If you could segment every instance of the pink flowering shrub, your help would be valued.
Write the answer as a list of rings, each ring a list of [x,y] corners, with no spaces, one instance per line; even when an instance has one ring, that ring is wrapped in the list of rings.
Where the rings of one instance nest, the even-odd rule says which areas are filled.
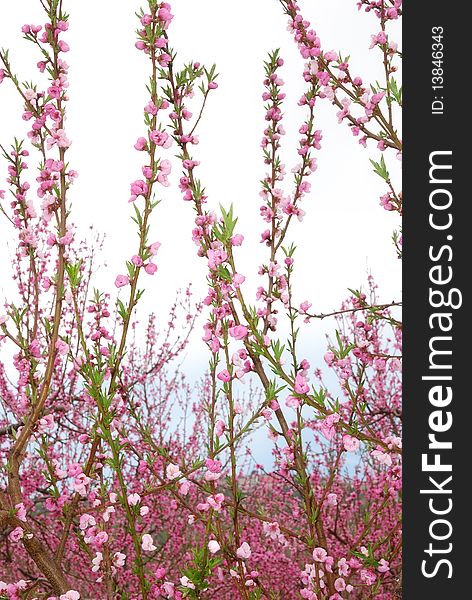
[[[347,125],[362,147],[382,153],[371,165],[386,185],[380,203],[385,210],[402,214],[402,195],[395,188],[387,164],[402,157],[396,117],[401,104],[401,88],[395,77],[400,53],[388,30],[401,15],[401,0],[361,0],[357,6],[376,17],[371,45],[384,69],[384,82],[368,82],[352,72],[348,58],[326,49],[294,0],[279,0],[300,53],[305,90],[298,104],[305,109],[294,166],[288,176],[281,158],[286,112],[281,51],[271,51],[264,65],[263,98],[265,113],[262,142],[261,223],[266,259],[257,269],[261,281],[254,295],[238,265],[238,254],[245,241],[237,226],[236,206],[215,210],[199,174],[197,129],[217,86],[216,66],[207,68],[196,62],[180,64],[171,43],[172,9],[168,3],[152,0],[138,13],[137,48],[148,71],[144,126],[133,148],[142,156],[142,173],[130,175],[129,203],[138,234],[129,243],[129,259],[116,276],[114,290],[94,289],[94,267],[101,242],[83,243],[70,218],[70,189],[77,174],[70,162],[66,121],[69,98],[66,2],[44,0],[45,25],[23,25],[22,34],[38,51],[39,83],[22,83],[6,50],[0,52],[0,82],[16,89],[28,130],[27,139],[0,146],[7,167],[6,189],[0,191],[1,213],[18,240],[11,273],[17,290],[6,302],[0,317],[0,598],[98,599],[211,598],[342,600],[375,598],[393,600],[401,595],[401,326],[398,302],[379,304],[373,279],[369,277],[367,291],[353,291],[336,312],[315,314],[309,301],[297,299],[292,288],[298,250],[290,240],[293,218],[303,221],[323,136],[317,120],[317,103],[331,102],[339,122]],[[208,295],[195,304],[189,288],[177,298],[169,316],[152,314],[144,327],[134,313],[149,278],[158,272],[160,244],[153,238],[152,216],[166,193],[172,168],[181,172],[179,187],[195,218],[192,238],[207,270]],[[191,384],[175,360],[187,346],[198,314],[204,318],[203,339],[195,342],[208,352],[208,368],[197,385]],[[300,349],[299,334],[317,319],[333,318],[332,334],[322,364],[312,365]],[[273,466],[257,464],[253,456],[253,430],[265,428],[272,444]],[[401,236],[394,234],[395,251],[401,256]]]

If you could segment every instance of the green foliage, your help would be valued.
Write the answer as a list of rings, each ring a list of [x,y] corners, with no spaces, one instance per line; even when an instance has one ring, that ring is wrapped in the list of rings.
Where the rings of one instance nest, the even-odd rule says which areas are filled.
[[[196,548],[193,552],[193,563],[187,566],[182,572],[183,576],[187,577],[195,587],[195,590],[184,586],[179,587],[183,593],[184,597],[194,600],[200,597],[200,593],[208,589],[209,585],[208,579],[211,575],[213,570],[220,564],[221,559],[217,557],[209,556],[206,548]]]
[[[370,160],[370,161],[374,168],[374,172],[380,177],[388,183],[390,180],[390,176],[386,166],[386,164],[383,156],[381,156],[380,161],[381,162],[377,162],[371,159]]]

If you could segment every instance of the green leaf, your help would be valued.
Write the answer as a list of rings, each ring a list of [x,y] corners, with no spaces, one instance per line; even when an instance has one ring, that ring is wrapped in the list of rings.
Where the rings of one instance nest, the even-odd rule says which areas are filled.
[[[390,176],[388,171],[386,167],[385,161],[383,155],[382,155],[379,163],[371,159],[370,160],[370,161],[374,168],[374,172],[384,180],[387,182],[391,181],[390,180]]]

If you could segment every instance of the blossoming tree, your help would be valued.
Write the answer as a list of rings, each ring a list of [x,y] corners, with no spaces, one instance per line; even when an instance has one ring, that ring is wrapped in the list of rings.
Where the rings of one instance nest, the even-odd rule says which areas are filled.
[[[137,235],[113,291],[93,288],[98,246],[81,243],[70,217],[70,189],[77,174],[70,162],[66,118],[69,99],[66,1],[41,0],[46,23],[22,26],[23,37],[38,50],[39,83],[22,82],[6,49],[0,52],[0,84],[14,86],[28,130],[27,139],[0,146],[7,169],[6,189],[0,192],[1,214],[18,240],[11,273],[17,292],[5,302],[0,318],[0,598],[95,599],[210,598],[342,600],[375,598],[392,600],[401,594],[401,330],[398,303],[379,304],[372,277],[365,290],[352,291],[338,311],[315,315],[308,300],[296,299],[292,281],[298,252],[290,234],[294,217],[302,221],[323,137],[317,121],[317,104],[327,101],[370,156],[374,150],[382,159],[371,161],[376,175],[385,181],[382,209],[401,214],[402,198],[388,167],[402,155],[397,120],[402,101],[397,72],[400,52],[390,33],[390,24],[401,17],[401,0],[359,0],[358,7],[376,18],[370,47],[382,65],[384,80],[370,83],[351,71],[349,58],[325,49],[295,0],[274,0],[274,10],[284,10],[301,56],[300,67],[306,88],[298,104],[305,109],[294,168],[288,176],[280,155],[285,126],[293,127],[283,88],[281,50],[270,51],[264,65],[263,94],[265,121],[262,131],[261,227],[266,259],[257,269],[261,282],[254,296],[238,264],[238,250],[245,242],[237,223],[237,206],[216,209],[199,174],[196,132],[218,87],[216,67],[181,62],[172,46],[170,4],[151,0],[138,14],[136,49],[142,52],[148,98],[135,148],[142,159],[142,174],[131,182],[129,201]],[[189,290],[177,299],[169,316],[151,315],[145,328],[136,323],[135,310],[150,276],[156,274],[160,243],[153,239],[152,217],[166,191],[172,166],[181,172],[179,187],[196,223],[190,234],[207,269],[208,294],[195,306]],[[334,389],[324,383],[321,365],[314,367],[300,351],[299,332],[317,319],[333,319],[333,336],[323,360],[338,382]],[[202,347],[208,351],[208,369],[197,386],[190,385],[174,360],[186,346],[199,312],[204,320]],[[251,432],[257,427],[267,428],[275,462],[270,470],[251,459]],[[394,252],[401,256],[401,234],[394,233]],[[240,393],[242,381],[250,386],[249,400]]]

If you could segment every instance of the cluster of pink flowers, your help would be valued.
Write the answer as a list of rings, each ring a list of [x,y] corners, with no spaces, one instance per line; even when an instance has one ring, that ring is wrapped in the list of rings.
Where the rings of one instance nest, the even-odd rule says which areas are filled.
[[[306,80],[315,77],[320,83],[313,96],[330,101],[337,109],[336,115],[339,123],[346,122],[354,136],[358,137],[361,145],[366,148],[369,141],[375,143],[378,150],[383,153],[387,150],[394,152],[398,160],[402,158],[402,145],[395,121],[398,116],[395,106],[402,108],[402,90],[395,77],[398,67],[399,49],[397,44],[388,33],[388,25],[401,16],[402,0],[395,0],[390,5],[380,0],[363,0],[358,3],[359,10],[364,7],[366,12],[373,12],[380,23],[380,30],[371,36],[370,49],[380,51],[382,55],[385,74],[385,84],[367,82],[361,76],[352,74],[348,58],[344,58],[336,52],[323,50],[320,39],[315,30],[310,28],[310,22],[303,18],[298,2],[294,0],[282,0],[286,14],[291,18],[290,26],[302,57],[306,60],[304,76]],[[380,197],[380,204],[387,210],[402,213],[402,193],[394,188],[383,158],[380,163],[373,162],[376,173],[384,179],[388,187],[388,192]],[[397,233],[395,241],[400,253],[401,239]]]

